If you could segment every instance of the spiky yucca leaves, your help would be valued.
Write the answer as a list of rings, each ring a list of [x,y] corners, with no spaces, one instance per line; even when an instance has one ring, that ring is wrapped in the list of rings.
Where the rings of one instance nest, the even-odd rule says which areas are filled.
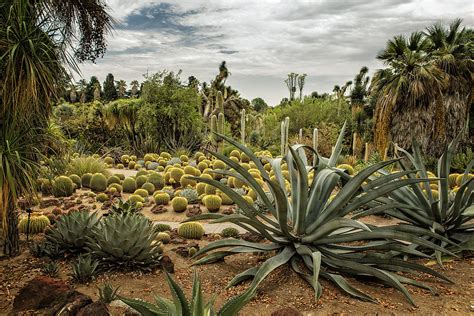
[[[159,263],[160,255],[162,251],[160,243],[156,241],[158,233],[154,228],[153,224],[146,217],[133,213],[123,213],[108,216],[102,220],[100,224],[92,229],[92,235],[88,238],[87,245],[92,255],[99,260],[104,268],[129,268],[147,270]]]
[[[211,300],[206,303],[203,296],[201,284],[198,276],[195,270],[193,280],[192,293],[191,302],[187,299],[182,288],[174,281],[168,273],[166,274],[168,283],[172,294],[172,301],[168,299],[159,296],[155,297],[156,304],[152,304],[142,300],[120,297],[120,300],[143,315],[159,315],[182,316],[202,315],[211,316],[216,315],[214,309],[215,295],[212,296]],[[235,316],[240,310],[248,301],[246,301],[240,306],[232,306],[227,303],[216,313],[218,315]],[[235,298],[231,298],[228,302],[232,302]]]
[[[474,179],[469,179],[468,174],[474,165],[474,159],[469,163],[462,177],[461,185],[455,193],[450,191],[449,176],[453,154],[462,134],[458,135],[447,147],[438,161],[437,170],[438,177],[422,184],[415,184],[392,191],[389,195],[394,202],[392,208],[376,208],[359,213],[357,217],[383,212],[393,217],[403,220],[405,224],[392,227],[398,230],[410,231],[453,252],[464,250],[474,250],[474,226],[471,221],[474,217]],[[404,171],[399,172],[398,175],[406,174],[411,181],[417,177],[427,178],[428,174],[423,161],[419,145],[413,140],[413,155],[399,147],[395,147],[408,159],[408,163],[400,160],[400,164],[404,170],[408,169],[410,164],[418,170],[418,175]],[[434,251],[438,264],[442,263],[440,251]],[[433,254],[433,248],[416,247],[419,249]],[[433,190],[433,184],[437,184],[437,190]],[[439,235],[445,237],[440,239]],[[438,197],[435,196],[438,191]]]
[[[253,279],[249,289],[231,303],[237,305],[254,295],[258,286],[272,270],[289,262],[293,270],[309,283],[315,290],[316,299],[322,295],[322,288],[318,278],[323,278],[332,282],[345,292],[362,300],[376,302],[373,298],[352,286],[343,276],[364,277],[369,276],[402,292],[411,304],[415,304],[404,285],[406,283],[425,288],[427,287],[412,279],[398,275],[395,271],[421,271],[446,280],[444,276],[422,265],[393,258],[391,251],[423,256],[423,254],[406,245],[407,242],[449,253],[441,247],[414,235],[391,228],[370,228],[361,222],[344,217],[349,213],[394,190],[409,184],[422,182],[424,179],[397,179],[383,182],[384,176],[378,178],[383,185],[361,191],[361,186],[368,178],[380,169],[395,162],[396,160],[381,162],[362,170],[355,176],[348,179],[344,186],[330,199],[332,193],[341,179],[345,174],[335,166],[341,147],[344,130],[343,128],[332,156],[328,159],[319,158],[320,162],[317,167],[308,166],[303,145],[292,145],[284,158],[272,159],[271,163],[275,173],[276,181],[272,181],[260,160],[248,148],[225,136],[219,135],[249,156],[259,170],[274,198],[274,203],[270,202],[264,191],[249,172],[230,159],[217,153],[211,153],[236,171],[219,171],[220,173],[239,178],[255,191],[260,199],[264,202],[275,219],[257,212],[245,199],[218,181],[202,178],[198,180],[215,186],[233,199],[242,210],[243,214],[226,215],[216,214],[205,214],[194,217],[188,220],[214,219],[213,223],[231,222],[253,233],[260,235],[270,242],[264,244],[232,239],[219,240],[204,247],[196,253],[195,257],[205,256],[193,264],[201,264],[213,262],[234,254],[252,252],[267,252],[271,257],[258,267],[253,267],[239,274],[230,282],[229,287],[247,279]],[[281,167],[283,161],[287,163],[290,180],[289,190],[287,190]],[[308,184],[308,172],[316,168],[313,182]]]
[[[78,212],[74,212],[60,217],[55,226],[47,232],[46,237],[47,241],[65,251],[74,253],[85,251],[87,238],[92,235],[92,229],[97,226],[99,222],[99,218],[96,213],[90,213],[87,211],[80,211]]]

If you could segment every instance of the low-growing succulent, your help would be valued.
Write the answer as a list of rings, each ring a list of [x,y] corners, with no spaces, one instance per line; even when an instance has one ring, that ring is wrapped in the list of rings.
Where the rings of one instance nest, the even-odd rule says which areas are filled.
[[[174,157],[172,158],[167,161],[167,165],[173,165],[177,164],[181,165],[181,161],[178,157]]]
[[[94,191],[98,192],[102,192],[106,190],[107,186],[107,179],[105,175],[101,173],[95,173],[92,177],[90,181],[90,188]]]
[[[163,242],[161,243],[166,244],[170,242],[171,238],[169,234],[170,233],[164,232],[159,232],[157,236],[157,240]]]
[[[115,175],[110,176],[107,180],[107,187],[108,187],[112,184],[120,184],[121,182],[120,178]]]
[[[89,255],[80,255],[72,264],[72,275],[74,280],[78,282],[85,282],[89,281],[96,275],[98,266],[100,261],[94,259]]]
[[[199,196],[196,190],[194,189],[188,188],[184,188],[186,189],[181,190],[179,194],[179,196],[186,198],[189,204],[195,204],[199,202]]]
[[[147,190],[145,189],[138,189],[134,191],[134,195],[138,195],[145,199],[146,198],[147,198],[149,194]]]
[[[122,183],[123,192],[126,193],[133,193],[137,188],[137,184],[134,178],[130,177],[128,177],[124,179]]]
[[[171,202],[172,207],[175,212],[184,212],[186,209],[188,205],[188,202],[186,198],[177,196],[173,198]]]
[[[74,253],[85,251],[85,244],[87,237],[91,236],[91,230],[99,224],[99,219],[96,213],[90,213],[86,211],[76,211],[60,217],[53,228],[47,231],[45,235],[47,240],[53,245],[57,245],[61,250]]]
[[[131,203],[144,203],[145,201],[145,199],[141,196],[137,194],[133,194],[129,196],[128,201]]]
[[[205,233],[204,228],[202,224],[198,222],[187,222],[179,225],[178,230],[178,235],[182,237],[188,239],[201,239]]]
[[[167,193],[163,192],[156,192],[154,196],[153,195],[156,204],[159,205],[168,205],[170,201],[170,197]]]
[[[102,192],[102,193],[97,194],[96,199],[97,202],[101,202],[102,203],[108,200],[109,198],[109,196],[105,193]]]
[[[89,173],[86,173],[82,175],[81,180],[82,186],[86,188],[90,188],[90,184],[93,174]]]
[[[27,231],[31,234],[43,233],[48,226],[50,225],[50,221],[48,217],[44,215],[32,215],[31,217],[30,215],[29,225],[28,222],[28,217],[26,216],[22,217],[19,222],[18,227],[20,233],[27,233]]]
[[[155,190],[160,190],[164,187],[165,183],[164,179],[162,175],[156,172],[157,173],[153,173],[148,176],[148,182],[153,184],[155,186]]]
[[[217,195],[213,194],[215,195],[207,195],[203,198],[203,202],[209,212],[218,212],[220,208],[222,203],[222,198]]]
[[[160,244],[155,241],[158,234],[152,222],[145,217],[134,213],[123,213],[106,216],[98,226],[92,229],[92,235],[88,239],[87,246],[93,257],[98,259],[105,268],[129,268],[147,270],[159,263],[159,258],[162,251]]]
[[[99,298],[99,300],[105,303],[105,304],[109,304],[114,301],[118,299],[118,291],[120,287],[116,287],[114,288],[111,284],[107,283],[106,282],[103,286],[98,288]]]
[[[336,167],[339,169],[343,169],[346,173],[350,175],[354,175],[355,172],[353,167],[351,165],[347,164],[341,164]]]
[[[127,201],[119,200],[118,202],[112,205],[110,210],[109,213],[112,214],[135,213],[139,213],[139,208],[137,204],[132,201]]]
[[[222,230],[220,234],[223,238],[236,238],[236,239],[240,238],[240,234],[239,230],[233,227],[227,227]]]
[[[147,182],[147,175],[137,175],[135,179],[137,187],[137,188],[141,188],[142,185]]]
[[[79,176],[75,174],[71,174],[70,176],[69,174],[69,177],[73,182],[76,186],[76,188],[81,188],[82,184],[81,177],[79,177]]]
[[[155,191],[155,187],[152,183],[148,182],[147,182],[142,185],[141,189],[143,189],[147,191],[149,195],[152,195]]]
[[[155,231],[160,232],[168,232],[172,230],[170,225],[163,223],[158,223],[154,224]]]
[[[121,193],[123,189],[122,185],[121,185],[117,183],[113,183],[108,186],[108,188],[109,192],[112,188],[116,190],[116,192]]]
[[[54,278],[58,276],[59,268],[58,264],[53,261],[51,261],[49,262],[44,264],[42,268],[42,272],[48,276]]]
[[[52,191],[54,196],[57,197],[67,197],[72,195],[74,191],[74,182],[69,177],[65,176],[58,176],[60,177],[56,177],[52,183]]]

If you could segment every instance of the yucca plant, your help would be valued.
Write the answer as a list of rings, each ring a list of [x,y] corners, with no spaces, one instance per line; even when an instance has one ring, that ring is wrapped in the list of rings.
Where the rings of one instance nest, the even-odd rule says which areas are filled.
[[[99,218],[96,213],[90,213],[87,211],[82,211],[78,212],[74,212],[64,216],[61,216],[54,227],[45,234],[47,241],[53,245],[57,245],[62,250],[73,253],[82,252],[86,250],[86,243],[88,236],[92,236],[92,229],[97,226],[99,222]]]
[[[211,316],[216,315],[214,308],[215,295],[206,303],[203,297],[201,285],[198,275],[195,270],[193,279],[192,294],[191,301],[188,301],[182,289],[171,277],[167,272],[166,277],[173,297],[173,301],[159,296],[155,297],[156,304],[152,304],[142,300],[119,297],[122,301],[143,315],[184,316],[195,316],[199,315],[206,316]],[[229,304],[225,304],[216,314],[228,316],[236,315],[247,302],[243,302],[242,306],[238,307],[229,308]],[[232,298],[229,302],[233,300]]]
[[[253,296],[258,286],[268,274],[283,264],[290,263],[292,269],[310,284],[314,288],[316,300],[321,296],[322,288],[319,281],[320,277],[331,281],[346,293],[366,301],[376,302],[375,299],[352,286],[343,276],[364,277],[369,276],[402,292],[412,305],[414,302],[403,284],[409,284],[424,288],[428,288],[417,281],[394,273],[398,271],[421,271],[448,281],[443,275],[422,265],[401,260],[393,257],[391,251],[422,256],[426,256],[406,244],[411,243],[447,253],[451,253],[438,245],[409,233],[392,228],[369,227],[363,223],[345,216],[374,200],[404,186],[421,182],[427,179],[406,179],[396,178],[389,182],[385,175],[378,178],[382,184],[374,188],[360,189],[365,181],[380,169],[397,161],[393,160],[375,164],[348,178],[346,183],[335,195],[331,196],[344,174],[342,170],[335,168],[337,157],[340,154],[344,127],[330,159],[319,157],[317,166],[308,166],[304,145],[292,145],[285,157],[270,160],[277,180],[273,182],[260,161],[248,148],[225,136],[219,135],[249,156],[259,170],[274,199],[274,203],[270,202],[264,190],[247,170],[224,155],[214,152],[210,153],[222,161],[235,171],[215,171],[220,173],[239,178],[255,191],[259,197],[267,206],[273,218],[257,212],[248,202],[229,188],[218,181],[202,178],[195,179],[213,185],[229,196],[242,209],[242,214],[227,215],[217,214],[205,214],[193,217],[188,220],[214,219],[212,223],[231,222],[253,233],[264,237],[269,243],[256,243],[232,239],[219,240],[200,249],[194,257],[205,256],[193,263],[200,264],[213,262],[234,254],[253,252],[265,252],[272,256],[258,267],[253,267],[237,275],[228,285],[232,286],[247,279],[253,279],[249,289],[229,304],[237,305]],[[281,167],[283,161],[287,163],[290,182],[287,190]],[[316,172],[313,181],[309,183],[307,174],[312,171]]]
[[[474,179],[469,179],[468,175],[474,165],[474,160],[470,161],[463,175],[460,187],[455,191],[450,191],[449,180],[452,158],[456,147],[462,134],[460,134],[445,149],[437,164],[437,178],[431,178],[429,182],[418,184],[413,183],[408,186],[400,188],[389,193],[389,198],[394,201],[391,208],[374,208],[359,213],[355,217],[359,218],[371,214],[384,213],[401,220],[407,223],[395,226],[391,228],[409,230],[421,237],[453,252],[464,250],[474,250],[474,225],[471,221],[474,217]],[[428,178],[428,173],[423,161],[419,145],[413,140],[413,154],[397,146],[396,149],[408,160],[399,162],[403,170],[393,174],[383,171],[386,176],[393,178],[398,175],[405,175],[412,180],[418,178]],[[413,245],[418,249],[432,254],[434,249],[419,247],[423,245]],[[441,251],[434,251],[438,263],[442,264]],[[418,170],[417,174],[405,171],[412,166]],[[438,197],[436,197],[432,184],[437,184]],[[386,204],[387,199],[379,201]]]
[[[107,216],[103,219],[100,224],[91,230],[91,236],[87,236],[87,246],[92,256],[100,261],[102,267],[107,269],[118,268],[129,268],[147,270],[158,264],[162,252],[161,243],[156,241],[158,233],[155,229],[153,223],[145,217],[134,213],[124,213]]]

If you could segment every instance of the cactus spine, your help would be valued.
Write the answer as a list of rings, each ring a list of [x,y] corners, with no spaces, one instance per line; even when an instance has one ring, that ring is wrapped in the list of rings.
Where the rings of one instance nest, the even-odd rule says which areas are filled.
[[[289,122],[289,117],[286,117],[284,121],[281,122],[281,154],[283,157],[286,153],[288,149],[288,142]]]
[[[242,109],[241,114],[241,143],[245,145],[245,141],[246,135],[245,136],[246,128],[246,121],[245,123],[246,117],[246,113],[245,109]]]

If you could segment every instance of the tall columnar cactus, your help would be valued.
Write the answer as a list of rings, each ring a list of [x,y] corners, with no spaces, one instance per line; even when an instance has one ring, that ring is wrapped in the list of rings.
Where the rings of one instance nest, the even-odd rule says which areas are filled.
[[[218,112],[220,113],[224,113],[224,98],[221,92],[222,91],[218,91],[217,93],[216,100],[216,107],[218,108]]]
[[[221,112],[218,114],[217,125],[217,132],[220,134],[224,134],[225,124],[225,117],[223,112]],[[221,153],[223,153],[223,148],[224,148],[222,139],[218,139],[218,151]]]
[[[313,129],[312,143],[314,151],[317,152],[318,144],[318,129],[316,128]],[[316,155],[314,155],[313,160],[313,165],[316,165],[316,161],[317,159]]]
[[[241,143],[245,145],[246,133],[246,110],[244,109],[242,109],[241,114]]]
[[[299,133],[299,143],[302,144],[303,142],[303,130],[304,129],[300,128]]]
[[[284,121],[281,122],[281,154],[283,157],[286,153],[288,149],[288,142],[289,122],[289,117],[286,117]]]
[[[212,115],[211,118],[211,128],[210,126],[211,132],[211,138],[214,145],[218,144],[217,143],[217,136],[214,134],[217,133],[217,117],[216,115]]]

